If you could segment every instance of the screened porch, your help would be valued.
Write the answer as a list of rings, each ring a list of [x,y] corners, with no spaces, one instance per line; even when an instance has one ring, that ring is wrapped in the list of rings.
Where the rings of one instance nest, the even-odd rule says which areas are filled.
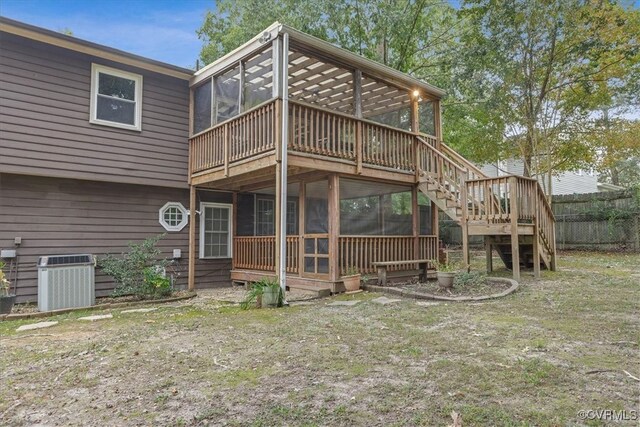
[[[363,180],[334,175],[322,179],[290,183],[287,187],[286,250],[286,271],[289,276],[318,280],[334,290],[339,290],[341,276],[354,269],[363,274],[375,274],[372,262],[414,259],[434,259],[437,255],[437,239],[433,232],[431,203],[426,197],[412,190],[412,186]],[[275,186],[237,194],[232,277],[237,280],[272,274],[276,272],[276,209]],[[290,286],[295,286],[297,282],[289,280]]]

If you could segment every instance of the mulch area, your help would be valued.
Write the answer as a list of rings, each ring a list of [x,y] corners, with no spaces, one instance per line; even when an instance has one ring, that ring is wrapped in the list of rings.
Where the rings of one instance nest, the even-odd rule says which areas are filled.
[[[243,301],[247,292],[243,287],[235,286],[221,288],[197,290],[197,295],[192,303],[211,301],[216,301],[230,303],[239,303]],[[152,303],[153,299],[143,299],[133,296],[123,296],[119,297],[97,297],[95,307],[103,306],[120,303],[130,303],[143,302]],[[295,290],[287,292],[287,301],[293,302],[313,299],[317,297],[317,293]],[[10,314],[30,314],[39,312],[37,303],[25,303],[23,304],[15,304]],[[173,293],[169,296],[158,300],[160,302],[167,298],[176,298],[192,294],[184,289]]]
[[[494,281],[488,279],[481,283],[477,283],[461,285],[455,285],[450,289],[444,289],[439,286],[437,281],[432,281],[416,283],[407,283],[400,285],[403,288],[415,292],[448,297],[473,297],[497,294],[506,290],[511,286],[510,283]]]

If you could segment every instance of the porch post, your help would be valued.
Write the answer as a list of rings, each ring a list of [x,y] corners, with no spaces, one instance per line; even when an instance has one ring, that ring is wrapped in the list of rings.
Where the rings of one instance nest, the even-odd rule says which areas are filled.
[[[434,108],[434,131],[437,142],[437,149],[440,150],[441,148],[441,142],[442,136],[441,127],[440,100],[433,100]],[[431,214],[432,226],[431,228],[432,234],[436,236],[439,242],[440,241],[439,232],[439,210],[435,203],[431,201]],[[441,169],[439,169],[439,173],[442,173]],[[463,209],[467,209],[464,206]]]
[[[194,185],[190,185],[190,191],[189,212],[190,216],[189,221],[189,247],[188,270],[188,289],[192,291],[195,289],[195,269],[196,223],[197,218],[196,211],[196,188]]]
[[[421,259],[420,249],[419,242],[420,226],[419,217],[418,192],[418,184],[414,184],[412,188],[412,229],[414,244],[414,259]]]
[[[329,270],[330,280],[334,282],[338,281],[340,276],[338,253],[338,237],[340,232],[339,217],[340,213],[339,196],[339,178],[337,174],[330,174],[329,179],[328,210],[329,218],[328,224],[329,240]]]

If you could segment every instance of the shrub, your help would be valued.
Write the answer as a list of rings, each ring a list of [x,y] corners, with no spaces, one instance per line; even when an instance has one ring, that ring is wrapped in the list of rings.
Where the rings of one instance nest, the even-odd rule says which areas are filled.
[[[157,297],[162,297],[170,295],[172,291],[171,280],[167,277],[155,267],[148,267],[144,269],[144,281],[146,286],[145,293],[147,295],[151,295]]]
[[[275,279],[264,278],[253,283],[245,298],[241,303],[241,308],[245,310],[256,304],[259,299],[261,299],[266,289],[270,289],[273,291],[278,293],[277,307],[282,307],[284,300],[284,296],[280,287],[279,281]]]
[[[476,272],[461,272],[456,274],[454,278],[454,286],[460,287],[475,286],[482,285],[486,283],[486,276],[484,273]]]
[[[109,254],[98,261],[98,265],[104,273],[113,277],[117,285],[113,292],[113,296],[133,295],[144,298],[166,295],[171,292],[171,284],[169,278],[164,277],[164,269],[169,265],[170,260],[160,258],[161,252],[156,246],[159,240],[163,238],[166,234],[162,234],[146,239],[141,244],[129,243],[129,251],[124,253],[119,257]]]

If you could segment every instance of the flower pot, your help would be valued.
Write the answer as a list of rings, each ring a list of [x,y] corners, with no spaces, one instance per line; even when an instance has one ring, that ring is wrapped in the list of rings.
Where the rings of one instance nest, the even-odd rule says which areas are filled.
[[[347,292],[359,290],[360,288],[360,282],[361,276],[362,275],[358,274],[357,275],[353,275],[347,276],[342,277],[343,283]]]
[[[9,314],[11,311],[16,299],[16,295],[9,295],[7,296],[0,296],[0,314]]]
[[[439,286],[444,289],[450,289],[453,287],[455,275],[457,273],[453,272],[437,272],[437,278]]]
[[[280,294],[281,290],[279,287],[265,287],[262,294],[261,303],[262,307],[278,307],[280,298]]]

